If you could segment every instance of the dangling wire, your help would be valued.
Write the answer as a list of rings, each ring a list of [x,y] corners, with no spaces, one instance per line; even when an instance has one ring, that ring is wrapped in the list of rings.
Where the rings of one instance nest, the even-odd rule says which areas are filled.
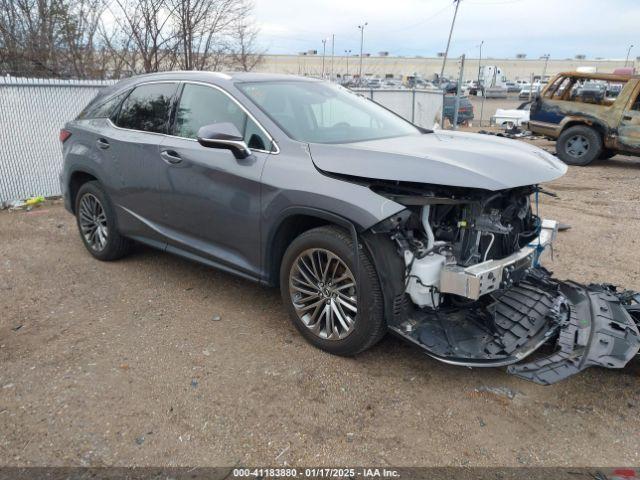
[[[537,188],[535,192],[535,199],[536,215],[538,218],[539,223],[538,232],[538,244],[535,251],[533,262],[533,267],[536,268],[540,267],[540,259],[541,255],[545,248],[542,246],[540,236],[542,228],[542,223],[539,216],[539,188]]]

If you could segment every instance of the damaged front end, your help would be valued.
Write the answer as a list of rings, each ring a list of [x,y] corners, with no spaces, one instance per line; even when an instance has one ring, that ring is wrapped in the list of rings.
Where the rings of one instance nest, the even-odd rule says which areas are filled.
[[[539,263],[542,252],[551,248],[557,233],[557,222],[539,219],[537,213],[537,196],[545,191],[535,185],[498,191],[432,186],[402,182],[373,181],[368,187],[407,208],[376,226],[369,233],[368,243],[378,242],[378,262],[384,262],[383,288],[389,291],[387,318],[392,331],[422,348],[430,356],[447,363],[472,367],[508,366],[508,373],[542,384],[552,384],[592,366],[623,368],[640,351],[640,294],[616,289],[609,285],[583,285],[555,280]]]

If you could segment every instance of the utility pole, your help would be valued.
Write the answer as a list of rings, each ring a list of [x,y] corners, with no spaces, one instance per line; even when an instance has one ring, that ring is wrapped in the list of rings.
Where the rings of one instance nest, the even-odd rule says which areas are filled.
[[[348,49],[350,50],[344,50],[344,51],[346,58],[346,75],[348,78],[349,74],[349,57],[351,54],[352,50]]]
[[[548,62],[550,57],[550,54],[546,54],[542,56],[545,60],[542,76],[540,80],[542,85],[542,83],[546,75],[547,67]]]
[[[326,43],[327,39],[326,38],[322,40],[323,47],[322,62],[322,67],[321,78],[324,79],[325,75],[325,59],[326,47]]]
[[[478,78],[477,80],[478,84],[478,88],[480,88],[481,69],[482,53],[482,49],[484,42],[484,40],[482,40],[480,45],[479,46],[479,51],[478,70]]]
[[[335,34],[332,34],[331,55],[330,79],[330,81],[333,81],[334,77],[334,58],[335,38]]]
[[[630,52],[634,45],[632,44],[630,45],[629,45],[626,56],[624,67],[627,67],[628,61],[630,54]]]
[[[446,48],[444,56],[440,75],[439,80],[441,84],[444,73],[447,58],[453,31],[458,10],[461,0],[453,0],[456,5],[454,14],[449,34]]]
[[[361,33],[360,52],[359,74],[359,83],[362,83],[362,78],[363,56],[363,50],[364,34],[364,30],[365,28],[368,24],[368,22],[364,22],[364,24],[360,25],[358,25],[358,30],[359,28]]]
[[[458,81],[454,106],[453,124],[452,127],[453,130],[457,130],[457,125],[459,105],[461,89],[461,86],[463,78],[464,67],[465,59],[464,53],[461,57],[461,62]]]
[[[483,120],[484,104],[486,96],[486,89],[483,82],[481,82],[481,72],[482,48],[484,43],[484,39],[479,46],[480,52],[478,66],[478,81],[477,79],[478,85],[477,84],[478,91],[482,96],[480,111],[480,117],[479,124],[481,128],[483,124]]]

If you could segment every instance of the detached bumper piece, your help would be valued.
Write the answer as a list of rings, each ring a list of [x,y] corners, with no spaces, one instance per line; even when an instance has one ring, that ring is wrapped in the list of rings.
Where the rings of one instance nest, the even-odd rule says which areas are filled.
[[[640,335],[637,327],[640,322],[640,311],[637,304],[633,306],[631,299],[638,296],[628,292],[618,293],[613,287],[606,285],[592,285],[585,287],[573,282],[560,283],[560,290],[570,303],[570,314],[565,324],[561,327],[557,342],[557,351],[550,355],[528,363],[508,366],[508,372],[522,378],[544,385],[555,383],[592,366],[611,368],[623,368],[640,350]]]
[[[593,285],[585,286],[572,282],[560,282],[552,279],[547,271],[541,268],[530,269],[525,279],[515,286],[486,295],[474,302],[467,301],[457,305],[442,306],[439,310],[423,309],[411,313],[407,321],[399,325],[390,327],[392,331],[422,348],[429,355],[446,363],[471,367],[489,367],[508,366],[508,373],[544,385],[555,383],[592,366],[611,368],[622,368],[640,351],[640,294],[628,291],[620,292],[610,285]],[[526,363],[521,361],[535,358]]]

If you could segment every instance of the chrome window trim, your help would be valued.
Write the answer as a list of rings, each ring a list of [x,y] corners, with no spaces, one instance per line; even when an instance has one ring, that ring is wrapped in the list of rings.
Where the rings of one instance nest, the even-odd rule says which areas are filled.
[[[221,87],[207,82],[178,80],[158,80],[143,82],[130,86],[132,92],[138,87],[152,84],[173,83],[177,84],[178,89],[182,85],[187,83],[191,84],[200,85],[216,89],[228,97],[241,108],[241,109],[258,127],[267,137],[275,149],[270,151],[259,149],[249,149],[252,151],[275,155],[280,153],[279,147],[274,139],[269,133],[255,117],[252,113],[247,110],[235,97]],[[190,141],[197,142],[197,139],[162,133],[126,128],[115,125],[111,119],[106,116],[106,119],[110,126],[118,130],[142,133],[154,135],[159,135],[164,137],[177,138]]]
[[[274,139],[250,111],[231,94],[224,89],[214,84],[204,82],[187,80],[180,81],[181,84],[190,84],[199,85],[212,88],[221,92],[232,100],[257,126],[265,135],[271,143],[274,148],[273,150],[254,149],[250,148],[252,152],[258,152],[276,155],[280,153],[279,147]],[[168,134],[165,135],[169,137],[178,138],[197,142],[197,139]]]
[[[121,102],[123,102],[120,106],[120,110],[124,102],[128,99],[130,94],[137,88],[141,86],[156,84],[170,83],[174,83],[178,88],[182,82],[179,80],[157,80],[155,81],[151,81],[143,82],[133,85],[129,86],[130,91],[126,98]],[[114,128],[119,130],[135,132],[155,135],[159,135],[165,137],[168,135],[165,133],[153,132],[134,129],[128,128],[120,127],[114,124],[110,117],[106,117],[106,119],[110,125]],[[123,89],[122,92],[126,91],[126,89]]]

